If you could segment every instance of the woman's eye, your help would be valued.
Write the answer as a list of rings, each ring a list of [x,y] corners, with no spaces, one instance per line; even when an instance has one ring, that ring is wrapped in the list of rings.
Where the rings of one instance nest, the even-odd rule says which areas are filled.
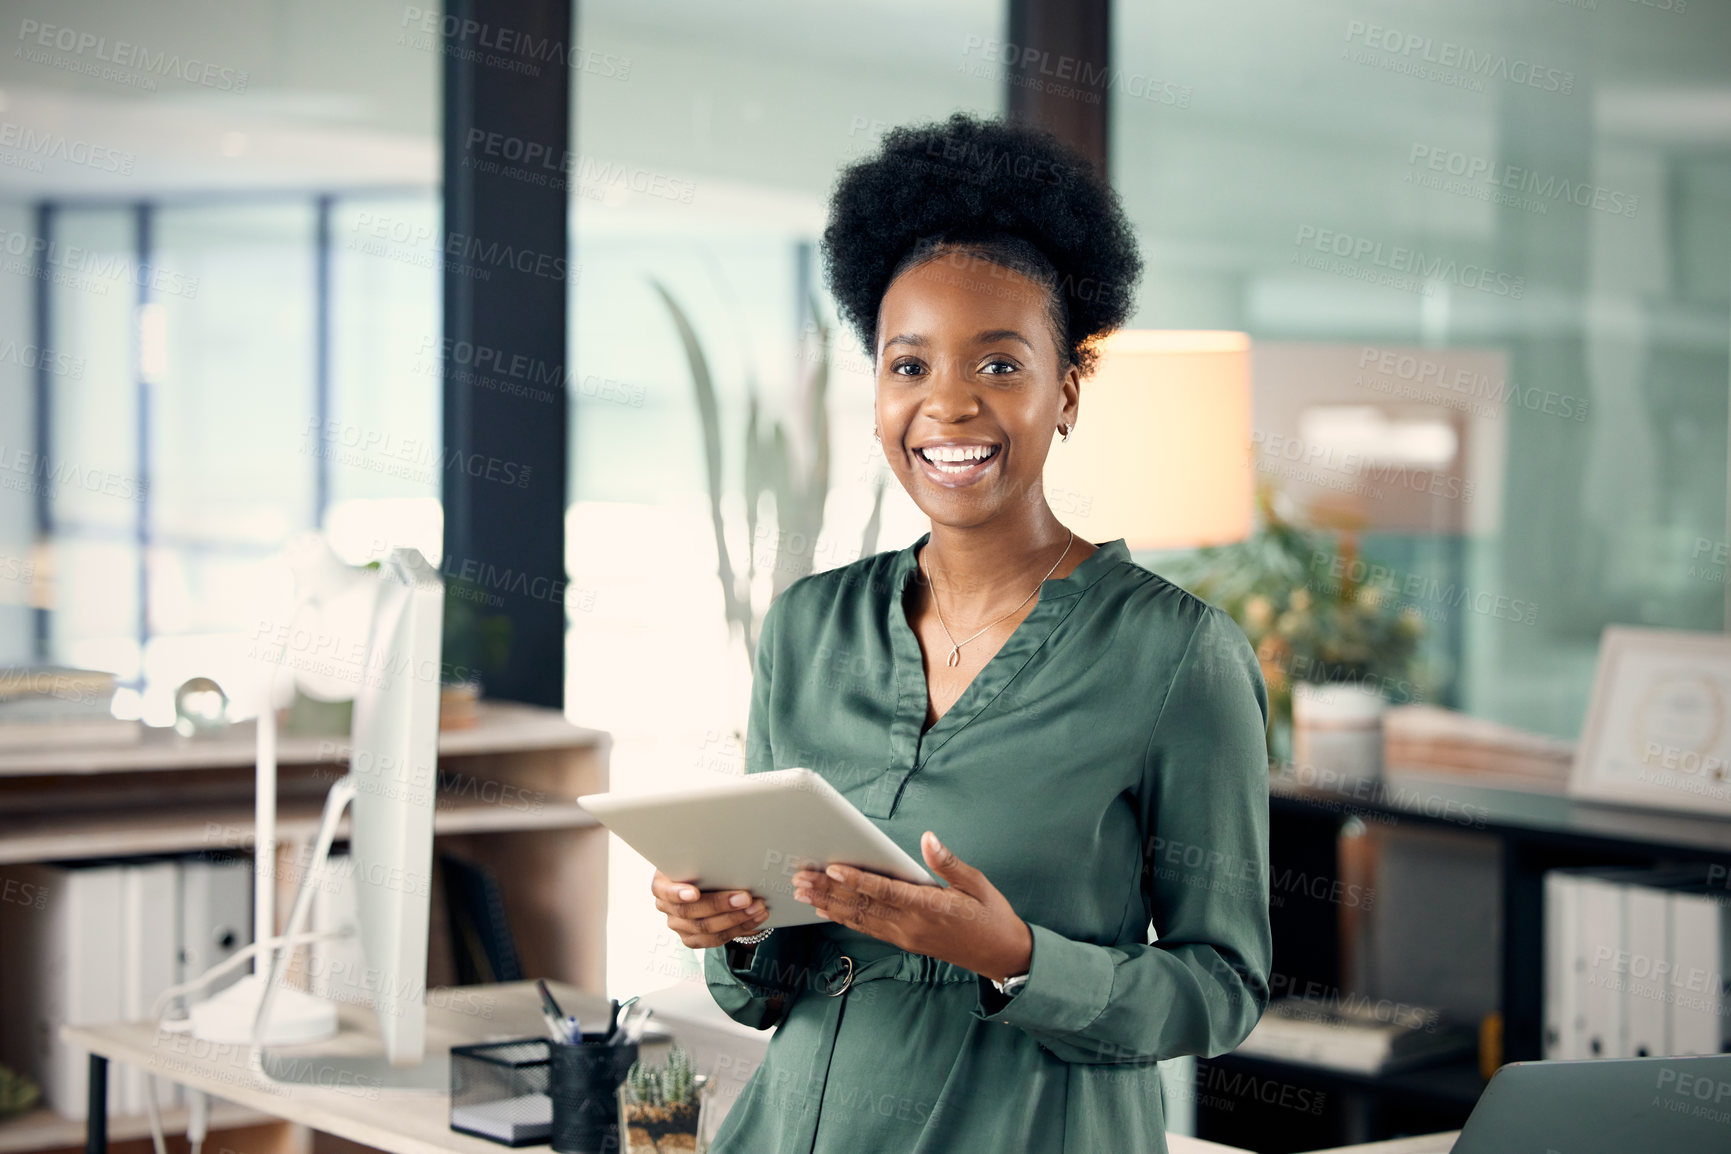
[[[916,361],[907,360],[894,363],[891,367],[891,372],[897,375],[912,376],[923,367]]]
[[[988,375],[1001,375],[1016,371],[1018,367],[1015,363],[1007,360],[996,359],[986,362],[982,367],[982,371]]]

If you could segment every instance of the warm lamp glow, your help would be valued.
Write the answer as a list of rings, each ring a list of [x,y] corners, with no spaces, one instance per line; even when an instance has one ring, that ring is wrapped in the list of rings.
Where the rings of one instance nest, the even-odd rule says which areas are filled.
[[[1095,373],[1082,382],[1078,422],[1067,443],[1054,439],[1044,474],[1048,501],[1056,514],[1089,540],[1097,542],[1123,537],[1131,550],[1180,549],[1242,540],[1251,532],[1254,478],[1250,448],[1251,424],[1250,341],[1244,333],[1212,331],[1121,331],[1105,339]]]

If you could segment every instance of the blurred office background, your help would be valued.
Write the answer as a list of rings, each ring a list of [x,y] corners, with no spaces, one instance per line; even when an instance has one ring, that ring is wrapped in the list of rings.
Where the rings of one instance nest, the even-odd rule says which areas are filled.
[[[175,688],[194,674],[216,678],[246,714],[261,667],[246,648],[289,580],[277,553],[292,532],[320,528],[357,565],[406,543],[441,561],[441,390],[466,371],[474,389],[562,390],[569,401],[563,701],[571,719],[612,732],[616,784],[739,769],[749,681],[748,633],[774,590],[799,574],[908,544],[926,525],[876,457],[869,357],[835,323],[816,248],[836,167],[871,150],[887,126],[1009,107],[1010,6],[992,1],[582,0],[573,21],[587,63],[571,69],[569,359],[559,370],[501,370],[441,344],[440,180],[453,158],[546,176],[508,140],[442,139],[438,13],[383,0],[136,3],[18,0],[5,17],[14,49],[0,55],[0,663],[52,661],[116,672],[121,712],[166,725]],[[1148,264],[1134,327],[1244,330],[1254,339],[1261,472],[1300,523],[1352,527],[1362,553],[1427,589],[1470,590],[1424,603],[1430,700],[1544,735],[1575,738],[1586,709],[1600,629],[1610,621],[1716,631],[1726,626],[1727,452],[1731,420],[1731,11],[1719,4],[1536,0],[1431,3],[1119,0],[1111,4],[1106,156]],[[616,858],[609,977],[619,990],[674,981],[695,963],[656,931],[641,862]],[[1445,490],[1374,486],[1340,463],[1378,419],[1416,428]],[[827,437],[827,484],[799,512],[745,499],[746,444],[780,424],[790,469],[810,471]],[[676,317],[686,318],[713,382],[720,491],[711,493],[705,421]],[[1443,388],[1378,368],[1388,350],[1467,368],[1488,387]],[[749,576],[749,602],[730,620],[718,580],[717,511],[730,567]],[[1447,257],[1454,271],[1417,279],[1390,274],[1395,249]],[[113,57],[116,41],[201,62],[198,72]],[[1493,62],[1477,71],[1437,62],[1449,51]]]

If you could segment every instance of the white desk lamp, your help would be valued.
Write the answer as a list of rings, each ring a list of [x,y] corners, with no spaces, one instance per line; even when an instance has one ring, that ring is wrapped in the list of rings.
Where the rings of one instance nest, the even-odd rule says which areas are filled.
[[[315,634],[364,641],[378,584],[367,571],[347,565],[336,556],[322,534],[308,532],[291,539],[283,552],[297,588],[282,646],[266,671],[256,730],[254,942],[263,943],[276,937],[275,923],[277,758],[276,694],[284,656],[293,642],[301,617],[310,607],[319,614]],[[191,1032],[200,1039],[221,1043],[250,1044],[274,951],[266,949],[255,955],[253,972],[209,999],[190,1007]],[[337,1030],[337,1006],[332,1002],[292,988],[281,988],[272,999],[270,1016],[259,1042],[279,1046],[318,1042],[334,1036]],[[317,696],[338,700],[353,696],[354,687],[341,677],[297,670],[296,681]]]

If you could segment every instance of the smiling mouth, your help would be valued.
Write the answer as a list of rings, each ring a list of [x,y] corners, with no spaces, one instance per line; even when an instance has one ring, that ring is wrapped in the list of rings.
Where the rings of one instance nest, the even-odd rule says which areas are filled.
[[[933,446],[914,450],[915,454],[932,474],[944,479],[964,480],[983,472],[986,466],[1001,454],[1001,445],[980,445],[976,446]]]
[[[943,488],[958,488],[967,484],[977,484],[997,467],[997,458],[1004,456],[1004,445],[928,445],[913,451],[922,470],[932,484],[942,484]]]

